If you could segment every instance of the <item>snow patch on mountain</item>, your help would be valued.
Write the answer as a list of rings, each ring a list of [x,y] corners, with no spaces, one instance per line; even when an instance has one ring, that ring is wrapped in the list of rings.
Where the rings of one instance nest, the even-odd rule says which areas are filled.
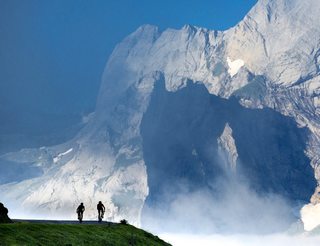
[[[316,228],[319,224],[320,218],[320,203],[316,204],[308,204],[304,206],[301,210],[301,218],[303,222],[304,226],[304,229],[307,231],[311,231]]]
[[[237,59],[233,61],[228,57],[227,58],[227,62],[229,67],[228,72],[229,73],[231,77],[233,77],[237,74],[241,67],[243,67],[245,63],[244,62],[243,60],[239,59]]]
[[[66,151],[62,153],[60,153],[55,157],[53,158],[53,162],[56,163],[64,156],[72,152],[73,150],[73,148],[71,148]]]

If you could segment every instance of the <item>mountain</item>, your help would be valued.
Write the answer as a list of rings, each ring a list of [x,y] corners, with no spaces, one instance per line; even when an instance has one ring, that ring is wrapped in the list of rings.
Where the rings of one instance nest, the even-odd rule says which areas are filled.
[[[160,32],[157,27],[148,25],[141,27],[118,44],[109,59],[104,72],[95,112],[89,117],[86,126],[72,139],[60,145],[35,149],[23,149],[18,152],[4,154],[0,158],[2,168],[8,166],[20,174],[15,176],[0,175],[0,194],[3,201],[8,207],[15,208],[14,217],[35,216],[50,218],[75,218],[74,210],[79,202],[84,202],[87,208],[86,216],[95,217],[95,205],[100,199],[107,207],[107,219],[114,220],[125,218],[139,225],[144,206],[158,203],[167,197],[166,192],[170,186],[174,195],[186,189],[191,191],[204,188],[217,197],[219,193],[213,183],[221,176],[228,184],[234,179],[245,180],[255,192],[280,195],[300,208],[311,201],[301,212],[307,229],[311,213],[320,209],[320,188],[316,186],[320,178],[320,120],[320,79],[319,75],[320,33],[320,3],[316,0],[260,0],[239,24],[227,31],[215,31],[188,25],[179,30],[170,29]],[[316,225],[320,223],[319,215],[312,223]]]

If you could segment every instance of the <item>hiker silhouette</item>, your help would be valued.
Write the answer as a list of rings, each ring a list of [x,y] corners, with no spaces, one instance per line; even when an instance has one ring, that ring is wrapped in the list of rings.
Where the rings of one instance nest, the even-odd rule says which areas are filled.
[[[83,214],[85,210],[85,208],[82,202],[78,207],[76,211],[78,215],[78,219],[81,224],[83,219]]]
[[[4,206],[1,202],[0,205],[0,223],[13,223],[9,217],[8,216],[8,209],[5,207]]]
[[[100,200],[98,204],[97,203],[98,217],[98,221],[101,222],[104,216],[105,211],[105,207]]]

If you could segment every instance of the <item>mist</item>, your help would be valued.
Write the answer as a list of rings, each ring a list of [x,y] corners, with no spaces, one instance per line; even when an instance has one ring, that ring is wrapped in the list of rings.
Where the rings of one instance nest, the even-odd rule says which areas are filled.
[[[144,209],[143,223],[142,228],[157,234],[166,241],[176,246],[182,246],[195,245],[208,246],[216,245],[231,246],[282,245],[317,245],[320,238],[319,236],[313,236],[309,233],[304,231],[304,227],[299,217],[300,210],[300,206],[295,206],[281,196],[272,193],[263,195],[259,194],[250,188],[247,184],[237,180],[231,182],[221,180],[215,183],[221,190],[221,194],[215,197],[209,190],[203,189],[193,192],[186,192],[179,194],[170,194],[170,189],[166,195],[168,199],[162,203],[152,207],[146,205]],[[175,195],[175,199],[169,200]]]
[[[220,190],[219,194],[214,194],[207,189],[202,189],[191,192],[186,191],[175,195],[168,190],[164,197],[169,198],[153,206],[146,205],[144,209],[143,226],[159,233],[165,233],[167,232],[174,233],[209,234],[216,233],[228,234],[233,233],[244,233],[265,234],[278,232],[287,230],[291,225],[298,220],[299,210],[291,205],[286,199],[278,195],[272,193],[261,195],[250,189],[248,185],[239,181],[221,180],[214,184]],[[172,199],[173,195],[176,198]]]
[[[207,246],[217,245],[226,246],[271,246],[302,246],[300,245],[309,246],[318,245],[319,243],[320,237],[318,236],[298,235],[276,234],[262,236],[254,235],[228,235],[230,236],[222,235],[201,235],[179,234],[161,234],[160,236],[165,240],[173,245],[178,246],[192,246],[196,245]]]

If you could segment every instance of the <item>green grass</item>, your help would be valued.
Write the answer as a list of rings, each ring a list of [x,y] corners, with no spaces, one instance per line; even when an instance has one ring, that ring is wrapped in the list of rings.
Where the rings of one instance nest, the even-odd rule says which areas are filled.
[[[166,243],[157,237],[147,232],[130,225],[112,224],[114,225],[91,225],[77,224],[73,225],[59,224],[46,224],[28,223],[22,222],[24,223],[4,224],[0,224],[0,246],[9,245],[56,245],[91,245],[120,246],[128,246],[132,245],[139,246],[158,246],[171,245]]]

